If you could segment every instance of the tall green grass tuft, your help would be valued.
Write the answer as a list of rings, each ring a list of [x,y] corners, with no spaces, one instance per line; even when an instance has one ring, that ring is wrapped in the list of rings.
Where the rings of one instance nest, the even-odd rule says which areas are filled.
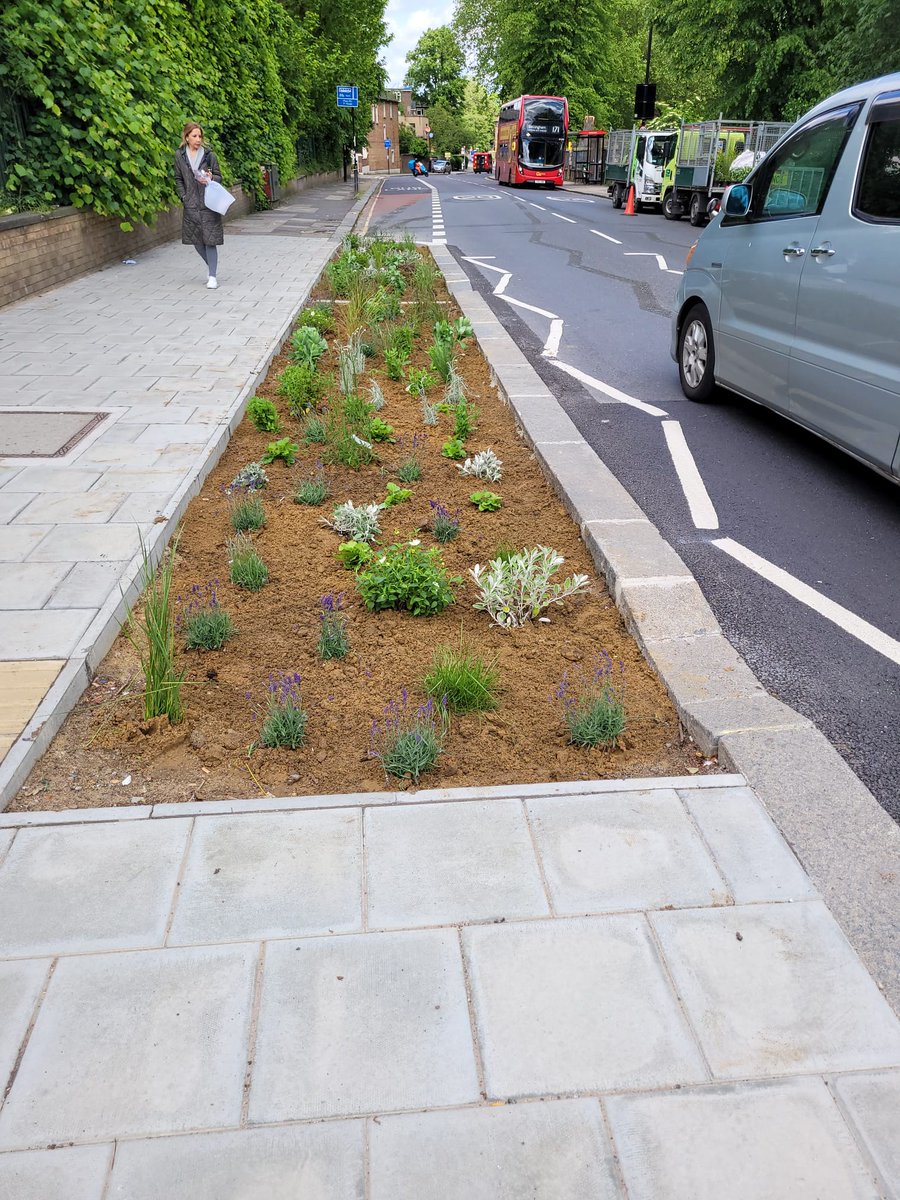
[[[443,696],[450,711],[458,713],[493,710],[498,704],[499,673],[496,668],[496,658],[489,660],[480,655],[472,644],[461,637],[459,646],[440,645],[435,650],[431,666],[423,681],[426,694],[439,701]]]
[[[164,557],[158,570],[154,570],[148,549],[141,539],[142,560],[141,577],[143,604],[139,617],[131,610],[123,627],[126,636],[138,653],[144,678],[144,720],[165,716],[174,725],[184,720],[184,708],[181,696],[184,674],[175,670],[175,624],[172,600],[172,585],[178,541],[177,535]]]

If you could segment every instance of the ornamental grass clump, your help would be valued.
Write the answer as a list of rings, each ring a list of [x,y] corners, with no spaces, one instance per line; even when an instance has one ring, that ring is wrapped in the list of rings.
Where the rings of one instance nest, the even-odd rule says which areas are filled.
[[[144,678],[143,708],[145,720],[164,715],[174,726],[184,719],[184,707],[180,696],[185,674],[175,670],[175,625],[171,595],[178,541],[176,537],[163,559],[158,571],[154,570],[149,551],[141,540],[142,557],[141,582],[143,601],[138,615],[131,609],[122,628],[137,653]]]
[[[459,577],[448,577],[440,552],[437,548],[423,550],[417,538],[408,543],[390,545],[357,575],[357,587],[367,609],[374,611],[389,609],[405,610],[416,616],[430,616],[441,612],[454,601],[452,585],[462,582]]]
[[[490,448],[477,453],[473,458],[467,458],[463,464],[458,464],[457,468],[462,475],[475,477],[492,482],[499,482],[502,477],[502,462]]]
[[[400,701],[391,700],[385,708],[382,722],[372,720],[369,756],[379,759],[386,776],[417,782],[421,775],[433,768],[442,751],[449,724],[446,705],[431,698],[423,705],[413,708],[410,704],[407,690],[403,688]]]
[[[259,462],[252,462],[242,467],[230,484],[227,490],[228,494],[240,492],[251,492],[265,489],[269,482],[267,473]]]
[[[205,586],[193,585],[188,601],[176,623],[183,632],[186,649],[219,650],[236,632],[231,617],[218,603],[217,580]]]
[[[620,661],[616,668],[609,653],[604,650],[594,661],[590,675],[580,668],[573,677],[565,670],[553,698],[563,706],[563,718],[569,733],[570,743],[587,748],[612,748],[626,728],[626,715],[624,703],[624,664]]]
[[[317,464],[317,469],[315,473],[300,482],[294,497],[294,503],[312,506],[317,506],[322,504],[329,494],[329,487],[326,476],[321,468],[321,464]]]
[[[530,619],[535,619],[547,608],[583,591],[588,587],[588,575],[574,574],[560,583],[551,583],[550,578],[564,562],[563,556],[553,549],[545,546],[538,546],[512,555],[506,560],[494,559],[486,567],[478,563],[469,573],[480,590],[480,598],[472,606],[477,610],[486,611],[495,622],[505,628],[521,627]]]
[[[304,742],[308,716],[302,705],[301,690],[302,677],[296,672],[269,676],[265,702],[261,709],[255,710],[261,722],[260,745],[271,748],[286,747],[296,751]]]
[[[496,666],[496,657],[490,660],[479,654],[474,645],[461,637],[459,646],[441,645],[436,648],[430,668],[424,678],[423,684],[425,693],[438,701],[444,696],[448,710],[458,713],[493,710],[498,704],[499,673]]]
[[[431,511],[429,526],[436,540],[443,544],[451,541],[458,536],[460,529],[459,511],[452,513],[442,504],[431,499],[429,503]]]
[[[226,540],[229,559],[230,579],[234,585],[249,591],[259,591],[268,581],[268,569],[257,552],[251,539],[244,532]]]
[[[236,492],[230,498],[230,522],[236,532],[246,532],[253,531],[263,528],[266,524],[266,516],[264,506],[259,496],[251,493],[242,495]]]
[[[247,415],[257,430],[261,432],[276,433],[280,431],[280,423],[277,408],[272,401],[255,395],[247,404]]]
[[[355,506],[351,500],[334,506],[331,522],[326,522],[337,533],[344,535],[357,542],[371,542],[380,532],[380,515],[384,507],[376,502],[368,505]]]
[[[347,631],[348,618],[342,612],[344,601],[344,593],[336,595],[331,593],[321,598],[320,631],[318,650],[320,658],[324,660],[339,659],[344,658],[350,649]]]
[[[326,420],[326,446],[322,456],[332,465],[343,465],[355,470],[374,461],[373,444],[360,435],[342,411],[330,408]]]

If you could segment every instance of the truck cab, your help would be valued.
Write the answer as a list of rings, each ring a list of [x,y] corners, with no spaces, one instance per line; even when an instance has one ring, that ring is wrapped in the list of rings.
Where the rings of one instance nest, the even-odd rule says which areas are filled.
[[[640,129],[614,131],[610,134],[606,173],[605,177],[614,207],[620,208],[625,199],[629,185],[634,185],[635,210],[645,206],[661,206],[665,173],[674,169],[678,138],[678,130],[652,130]]]

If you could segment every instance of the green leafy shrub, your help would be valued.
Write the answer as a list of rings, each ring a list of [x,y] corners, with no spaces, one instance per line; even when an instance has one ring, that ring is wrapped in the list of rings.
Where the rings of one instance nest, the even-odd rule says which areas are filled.
[[[496,667],[497,659],[487,660],[470,644],[461,638],[459,647],[441,645],[436,648],[430,668],[423,681],[425,692],[439,702],[443,696],[449,710],[458,713],[496,709],[498,702],[499,673]]]
[[[268,464],[279,459],[289,466],[293,465],[300,448],[298,444],[292,441],[288,436],[276,441],[270,442],[261,458],[262,464]]]
[[[340,298],[346,298],[350,291],[354,280],[360,269],[358,263],[347,252],[341,254],[327,265],[325,271],[326,279],[333,296]]]
[[[428,350],[429,359],[433,370],[445,381],[449,380],[453,361],[453,341],[435,341]]]
[[[247,414],[256,429],[262,432],[276,433],[280,431],[280,422],[276,406],[272,401],[255,395],[247,404]]]
[[[302,310],[297,319],[297,326],[305,326],[313,328],[323,335],[331,331],[334,326],[334,317],[330,305],[321,302]]]
[[[328,377],[320,374],[315,369],[306,365],[294,364],[286,367],[279,378],[278,392],[287,402],[292,416],[299,418],[316,407],[330,381]]]
[[[268,570],[255,548],[251,539],[244,532],[226,540],[229,559],[230,580],[234,585],[249,591],[259,591],[268,581]]]
[[[564,557],[552,548],[539,546],[510,555],[507,560],[493,559],[486,568],[479,563],[469,572],[479,589],[480,597],[472,607],[488,613],[494,621],[506,628],[521,627],[527,620],[537,618],[543,610],[585,590],[589,581],[587,575],[574,574],[561,583],[551,583],[550,578],[564,562]]]
[[[316,368],[319,360],[327,350],[327,343],[318,330],[311,326],[304,325],[295,329],[292,339],[292,355],[296,363],[312,370]]]
[[[502,498],[497,494],[491,491],[486,490],[473,492],[469,498],[471,503],[477,507],[478,511],[483,512],[491,512],[499,510],[502,505]]]
[[[411,368],[408,375],[408,382],[405,390],[411,395],[417,396],[421,398],[424,397],[429,388],[434,386],[436,382],[435,378],[424,368]]]
[[[441,454],[445,457],[454,460],[464,459],[466,456],[466,451],[463,443],[458,437],[452,437],[446,441],[442,447]]]
[[[262,711],[261,744],[271,748],[284,747],[295,750],[304,743],[308,716],[302,705],[300,688],[302,680],[299,674],[295,673],[269,676],[265,705]]]
[[[338,559],[345,568],[355,571],[370,561],[373,556],[373,551],[366,543],[351,540],[343,543],[338,547],[336,554]]]
[[[393,427],[388,423],[377,417],[371,419],[369,427],[369,435],[374,442],[393,442]]]
[[[608,748],[613,746],[626,728],[623,679],[625,666],[620,661],[616,672],[609,654],[604,651],[595,659],[592,672],[588,675],[580,669],[573,680],[565,670],[553,697],[563,705],[563,718],[569,732],[570,741],[576,745],[589,748],[599,747]]]
[[[342,612],[344,597],[342,593],[336,596],[331,593],[321,598],[320,631],[318,651],[322,660],[339,659],[345,657],[349,650],[349,640],[347,632],[347,618]]]
[[[230,521],[233,528],[238,532],[254,531],[263,528],[266,524],[266,518],[264,506],[260,498],[255,494],[245,495],[234,494],[230,503]]]
[[[404,377],[405,368],[409,361],[409,356],[400,351],[390,347],[384,351],[384,357],[386,372],[389,379],[396,381],[401,381]]]
[[[462,581],[448,576],[438,549],[424,550],[415,542],[391,545],[376,557],[357,577],[357,586],[364,603],[371,612],[389,609],[405,610],[416,616],[429,616],[443,611],[454,599],[452,585]]]
[[[387,705],[381,722],[373,721],[370,733],[370,756],[379,759],[387,777],[402,779],[409,778],[414,782],[434,766],[442,751],[448,724],[446,706],[429,698],[426,704],[414,709],[409,704],[407,690],[403,688],[400,703],[393,700]]]
[[[387,494],[385,499],[382,503],[382,507],[386,509],[392,506],[409,500],[412,495],[412,490],[401,488],[392,482],[387,482]]]
[[[453,409],[454,421],[454,436],[463,442],[476,429],[479,413],[477,409],[463,395]]]

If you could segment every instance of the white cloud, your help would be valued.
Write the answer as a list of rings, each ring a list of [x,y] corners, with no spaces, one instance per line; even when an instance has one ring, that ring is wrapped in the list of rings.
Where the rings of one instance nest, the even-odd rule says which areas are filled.
[[[453,6],[448,0],[436,0],[423,4],[421,0],[389,0],[386,12],[386,25],[393,38],[382,57],[386,63],[388,86],[400,87],[406,74],[406,55],[415,45],[425,30],[447,24],[452,20]]]

